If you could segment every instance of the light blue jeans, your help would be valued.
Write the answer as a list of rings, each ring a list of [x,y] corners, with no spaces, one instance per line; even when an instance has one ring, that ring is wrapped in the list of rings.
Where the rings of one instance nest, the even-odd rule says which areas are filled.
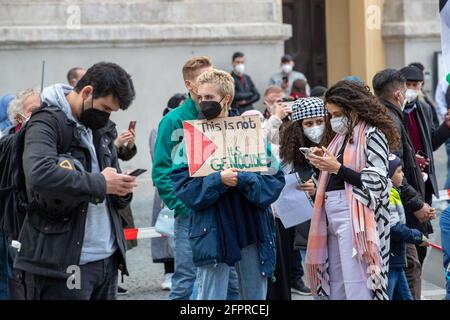
[[[413,300],[413,299],[408,283],[404,269],[400,267],[390,267],[388,274],[388,295],[390,300]]]
[[[450,207],[448,207],[442,214],[440,219],[441,239],[442,246],[444,251],[443,256],[444,267],[446,279],[446,299],[450,301]]]
[[[241,260],[236,263],[236,279],[233,273],[233,268],[224,263],[214,264],[198,267],[198,295],[197,300],[221,300],[230,299],[230,287],[237,279],[239,282],[239,292],[242,300],[265,300],[267,293],[267,277],[263,276],[260,271],[259,260],[259,253],[256,245],[251,245],[241,250]]]
[[[446,145],[447,161],[447,178],[445,184],[445,189],[450,189],[450,138],[448,141],[447,139]]]
[[[169,300],[195,300],[196,296],[196,288],[194,288],[196,277],[197,268],[195,266],[193,262],[193,255],[189,240],[190,217],[176,216],[174,230],[175,235],[174,266],[174,273],[172,277],[172,287],[169,296]]]

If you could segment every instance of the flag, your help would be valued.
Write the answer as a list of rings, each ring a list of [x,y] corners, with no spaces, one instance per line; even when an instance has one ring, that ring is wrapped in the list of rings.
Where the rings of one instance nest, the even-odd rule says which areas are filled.
[[[442,53],[443,58],[446,77],[448,82],[450,83],[450,0],[440,0],[440,7],[441,29]]]

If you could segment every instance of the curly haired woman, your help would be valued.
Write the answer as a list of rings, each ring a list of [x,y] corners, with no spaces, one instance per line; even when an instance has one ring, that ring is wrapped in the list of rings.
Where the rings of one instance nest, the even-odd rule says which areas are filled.
[[[399,142],[398,133],[386,110],[370,92],[369,88],[357,83],[343,80],[326,91],[325,100],[328,113],[327,126],[323,142],[328,148],[313,147],[308,158],[311,164],[321,171],[319,177],[307,249],[306,261],[311,289],[314,295],[335,300],[387,300],[387,280],[389,249],[389,194],[391,183],[388,177],[388,161],[389,149],[395,149]]]

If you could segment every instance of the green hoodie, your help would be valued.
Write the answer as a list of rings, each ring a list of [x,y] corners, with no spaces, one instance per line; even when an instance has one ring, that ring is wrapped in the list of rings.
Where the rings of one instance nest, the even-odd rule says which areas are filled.
[[[191,212],[176,196],[173,187],[170,175],[172,170],[173,155],[179,144],[183,135],[182,128],[182,122],[188,120],[196,120],[198,117],[198,109],[194,101],[189,97],[182,105],[167,114],[161,121],[159,125],[157,137],[155,145],[152,175],[153,182],[157,189],[161,198],[167,207],[175,211],[175,216],[189,216]]]

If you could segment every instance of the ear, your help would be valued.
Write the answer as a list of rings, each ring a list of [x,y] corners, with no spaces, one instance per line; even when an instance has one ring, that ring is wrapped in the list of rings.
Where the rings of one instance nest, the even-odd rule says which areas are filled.
[[[225,105],[226,105],[231,107],[232,99],[231,100],[231,95],[226,95],[225,98]]]
[[[81,97],[83,100],[87,100],[90,96],[92,98],[93,91],[93,87],[91,85],[87,85],[82,89],[80,93]]]
[[[185,85],[188,90],[191,91],[192,91],[193,87],[191,81],[189,80],[184,80]]]

